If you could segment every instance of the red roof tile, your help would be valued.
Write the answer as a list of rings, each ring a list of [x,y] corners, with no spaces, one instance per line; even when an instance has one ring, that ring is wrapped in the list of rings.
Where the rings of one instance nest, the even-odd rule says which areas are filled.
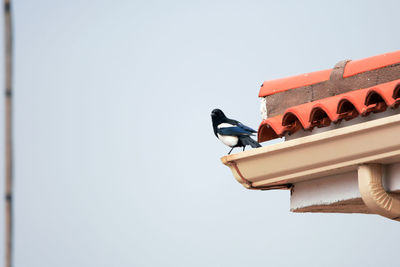
[[[400,51],[393,52],[380,55],[352,61],[348,62],[345,67],[343,75],[343,78],[349,77],[363,72],[377,69],[394,64],[400,62]]]
[[[266,140],[264,141],[275,139],[283,135],[285,127],[282,126],[282,118],[283,116],[279,115],[281,116],[277,116],[270,118],[269,118],[261,122],[261,125],[259,126],[258,135],[260,136],[264,136]]]
[[[331,75],[332,69],[328,69],[321,71],[313,72],[294,76],[278,79],[265,81],[262,85],[259,92],[259,97],[263,97],[292,89],[328,81]],[[343,74],[343,78],[345,78],[359,74],[368,71],[379,69],[393,64],[400,63],[400,50],[393,52],[379,55],[367,58],[351,61],[348,62],[345,66]]]
[[[342,96],[341,101],[347,101],[351,103],[357,112],[357,113],[362,114],[366,108],[364,104],[367,93],[369,88],[366,89],[362,89],[345,93],[337,96]],[[338,104],[337,113],[339,110],[339,108],[344,108],[342,107],[344,106],[339,106],[339,102]],[[341,104],[343,105],[343,102]]]
[[[286,133],[294,133],[302,128],[306,130],[311,130],[315,127],[324,127],[329,125],[333,122],[337,122],[343,119],[349,120],[360,115],[365,116],[372,112],[376,113],[384,111],[388,108],[397,108],[400,104],[400,79],[377,85],[369,88],[361,89],[303,104],[292,107],[286,110],[283,115],[268,118],[260,124],[258,132],[258,141],[262,142],[281,137]]]
[[[314,102],[310,102],[310,103],[303,104],[289,108],[284,114],[283,116],[282,123],[283,126],[289,126],[289,127],[297,120],[298,120],[304,129],[308,129],[312,126],[308,119],[308,115],[309,115],[313,107]]]
[[[316,103],[310,102],[314,104],[312,109],[310,113],[309,120],[310,121],[312,126],[329,125],[331,121],[335,122],[339,120],[341,115],[337,113],[337,109],[339,101],[341,100],[340,95],[336,96],[335,96],[328,98],[322,99]],[[323,124],[322,122],[325,118],[325,122]]]
[[[318,83],[329,80],[331,69],[326,70],[308,73],[295,76],[266,81],[262,85],[259,93],[259,97],[267,96],[270,95],[291,89]]]

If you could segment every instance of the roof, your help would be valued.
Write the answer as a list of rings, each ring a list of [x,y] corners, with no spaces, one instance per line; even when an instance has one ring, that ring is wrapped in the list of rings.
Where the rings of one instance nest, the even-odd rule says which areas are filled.
[[[393,81],[362,89],[351,91],[345,93],[303,104],[290,107],[281,115],[276,116],[263,120],[258,129],[258,141],[262,142],[284,136],[287,133],[291,134],[301,129],[307,130],[311,130],[315,127],[323,127],[328,126],[332,123],[337,123],[343,120],[350,120],[356,117],[369,115],[371,112],[376,113],[385,111],[387,108],[396,109],[400,104],[400,79]],[[351,70],[355,73],[355,68]],[[384,60],[380,61],[383,65]],[[398,53],[400,57],[400,51]]]
[[[300,87],[321,83],[329,80],[333,69],[329,69],[321,71],[313,72],[290,77],[266,81],[262,85],[259,92],[259,97],[263,97]],[[386,67],[400,62],[400,50],[393,52],[379,55],[362,59],[350,61],[344,66],[343,78],[347,78],[364,72],[371,71]]]

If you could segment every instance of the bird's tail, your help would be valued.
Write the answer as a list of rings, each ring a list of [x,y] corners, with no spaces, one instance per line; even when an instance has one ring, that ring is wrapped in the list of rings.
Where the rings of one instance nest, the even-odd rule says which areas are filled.
[[[241,138],[242,144],[245,146],[249,145],[253,148],[261,147],[261,145],[250,137],[248,136],[244,136],[246,137]]]

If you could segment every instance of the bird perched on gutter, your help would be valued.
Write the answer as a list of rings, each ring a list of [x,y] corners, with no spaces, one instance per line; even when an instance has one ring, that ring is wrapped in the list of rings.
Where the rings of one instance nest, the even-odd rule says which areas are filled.
[[[223,112],[219,109],[214,109],[211,114],[214,132],[217,138],[223,143],[232,149],[228,152],[228,156],[232,152],[233,148],[238,147],[243,147],[243,152],[248,144],[253,148],[261,147],[261,145],[250,137],[255,133],[258,132],[249,127],[244,125],[238,121],[231,119],[227,118]]]

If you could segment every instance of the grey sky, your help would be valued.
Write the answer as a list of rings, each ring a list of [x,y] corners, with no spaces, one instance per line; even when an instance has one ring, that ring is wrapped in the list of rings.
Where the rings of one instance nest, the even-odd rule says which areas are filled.
[[[339,60],[363,58],[399,49],[398,1],[209,1],[21,1],[14,3],[15,27],[15,135],[16,157],[15,210],[16,218],[15,267],[131,266],[396,266],[399,234],[397,223],[378,216],[327,214],[294,214],[289,212],[289,191],[258,192],[246,190],[238,183],[219,159],[229,151],[212,134],[210,111],[217,106],[229,115],[257,129],[260,120],[258,90],[264,80],[330,68]],[[4,173],[0,171],[0,191],[4,189]],[[3,82],[3,64],[0,64],[0,77]],[[0,142],[0,150],[4,151],[4,142]],[[0,101],[1,115],[5,105]],[[0,119],[3,126],[4,114]]]

